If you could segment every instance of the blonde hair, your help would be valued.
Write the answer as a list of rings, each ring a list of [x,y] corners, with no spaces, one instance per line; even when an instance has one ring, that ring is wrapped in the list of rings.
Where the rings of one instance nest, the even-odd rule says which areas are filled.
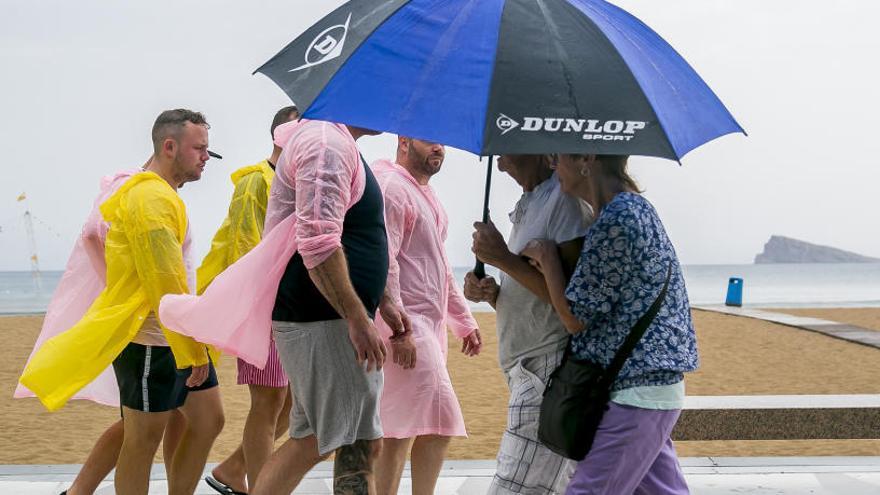
[[[628,173],[628,163],[629,155],[595,155],[596,160],[600,162],[601,169],[603,174],[617,179],[634,191],[639,193],[643,192],[636,180]],[[569,155],[573,158],[580,158],[587,159],[589,155],[584,155],[574,154],[576,155]]]

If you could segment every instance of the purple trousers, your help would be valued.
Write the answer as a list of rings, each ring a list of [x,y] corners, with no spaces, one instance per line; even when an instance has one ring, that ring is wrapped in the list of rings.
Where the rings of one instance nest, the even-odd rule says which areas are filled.
[[[680,410],[649,410],[611,403],[600,424],[591,450],[587,457],[578,463],[575,473],[566,491],[566,495],[685,495],[689,493],[670,435],[680,415]]]

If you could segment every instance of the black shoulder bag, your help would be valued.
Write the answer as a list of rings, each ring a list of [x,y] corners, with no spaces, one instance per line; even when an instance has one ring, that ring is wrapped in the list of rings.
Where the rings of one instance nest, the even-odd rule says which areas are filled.
[[[607,369],[603,369],[597,364],[570,358],[570,342],[562,362],[551,375],[544,394],[540,412],[538,438],[551,451],[567,458],[579,461],[586,457],[592,446],[596,432],[610,401],[611,388],[626,361],[656,316],[666,297],[671,271],[670,266],[663,288],[650,308],[635,324]]]

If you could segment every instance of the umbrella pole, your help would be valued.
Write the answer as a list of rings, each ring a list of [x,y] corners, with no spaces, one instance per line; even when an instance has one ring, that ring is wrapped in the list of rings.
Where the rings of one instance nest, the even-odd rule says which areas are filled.
[[[488,162],[485,187],[484,204],[482,222],[487,224],[490,220],[489,215],[489,205],[494,155],[490,155]],[[475,266],[473,272],[478,279],[482,279],[486,277],[485,269],[485,265],[481,260],[476,260]]]

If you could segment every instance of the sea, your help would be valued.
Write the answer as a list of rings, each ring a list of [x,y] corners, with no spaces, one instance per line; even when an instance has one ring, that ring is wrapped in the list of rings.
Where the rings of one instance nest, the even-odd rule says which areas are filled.
[[[753,307],[880,307],[880,263],[874,264],[772,264],[750,265],[684,265],[684,271],[691,305],[724,305],[730,278],[743,279],[743,305]],[[62,275],[61,271],[43,271],[37,281],[30,272],[0,272],[0,314],[36,314],[44,312]],[[453,270],[460,284],[471,267],[458,267]],[[471,304],[474,311],[493,311],[489,304]],[[497,271],[488,266],[487,273],[497,278]]]

